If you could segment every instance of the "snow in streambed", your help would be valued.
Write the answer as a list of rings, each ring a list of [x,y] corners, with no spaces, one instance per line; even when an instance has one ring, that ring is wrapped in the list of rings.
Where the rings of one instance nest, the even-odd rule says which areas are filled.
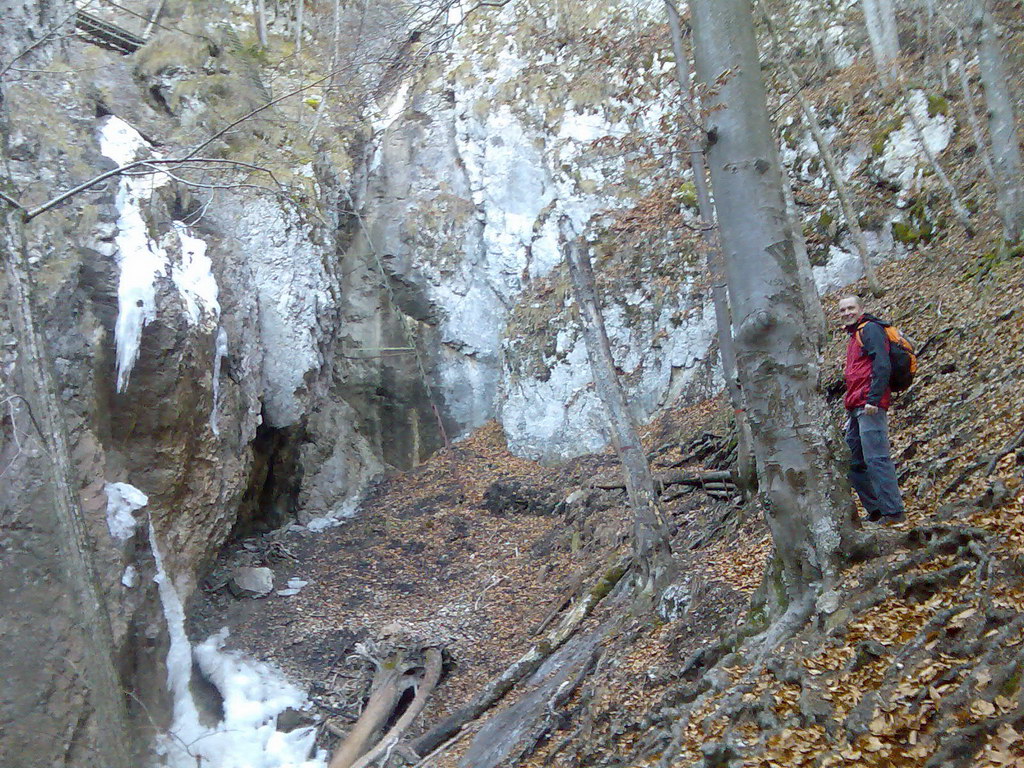
[[[183,222],[174,222],[172,233],[158,240],[152,237],[143,212],[157,190],[170,183],[170,176],[160,171],[147,172],[140,167],[134,174],[121,175],[116,200],[118,219],[115,240],[116,258],[120,271],[118,286],[118,315],[115,327],[117,371],[117,390],[122,393],[127,387],[133,367],[138,360],[143,329],[156,318],[156,288],[158,278],[170,275],[181,296],[191,324],[211,331],[219,318],[218,292],[205,242],[191,234]],[[121,166],[134,162],[151,147],[135,129],[116,116],[107,116],[100,121],[98,132],[101,153]],[[168,245],[173,234],[181,251],[180,262],[172,266]],[[161,157],[152,151],[153,159]]]
[[[241,654],[222,649],[229,632],[225,629],[193,648],[186,634],[184,609],[173,583],[165,569],[155,533],[150,525],[150,538],[157,571],[156,578],[170,636],[167,664],[168,687],[173,699],[173,721],[170,731],[158,740],[156,766],[166,768],[325,768],[327,755],[321,750],[311,759],[317,733],[314,728],[302,728],[289,732],[277,731],[277,715],[289,708],[301,709],[306,703],[306,694],[285,679],[281,672],[269,665],[244,658]],[[223,699],[224,720],[212,726],[203,724],[191,692],[193,661],[207,680],[217,688]]]

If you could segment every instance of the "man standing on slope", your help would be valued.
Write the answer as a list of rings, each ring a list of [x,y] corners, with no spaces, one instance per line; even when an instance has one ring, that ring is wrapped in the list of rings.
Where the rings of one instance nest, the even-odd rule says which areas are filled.
[[[889,343],[881,320],[865,313],[859,296],[846,296],[839,301],[840,320],[850,335],[844,372],[846,387],[844,403],[848,416],[846,439],[852,454],[849,478],[867,512],[868,520],[886,523],[904,520],[904,509],[890,447],[887,426],[887,410],[891,403]]]

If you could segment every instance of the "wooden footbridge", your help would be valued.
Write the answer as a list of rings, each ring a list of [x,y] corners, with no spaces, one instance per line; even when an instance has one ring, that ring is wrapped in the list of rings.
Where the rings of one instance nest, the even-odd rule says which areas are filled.
[[[80,8],[76,11],[75,24],[76,34],[85,41],[123,54],[133,53],[145,44],[151,33],[163,5],[163,0],[159,0],[155,5],[147,8],[135,3],[141,8],[137,10],[106,0],[102,0],[99,4],[91,3],[88,8]],[[130,30],[128,25],[135,27],[137,31]],[[132,3],[132,0],[122,0],[126,3]],[[102,16],[100,11],[106,11]]]

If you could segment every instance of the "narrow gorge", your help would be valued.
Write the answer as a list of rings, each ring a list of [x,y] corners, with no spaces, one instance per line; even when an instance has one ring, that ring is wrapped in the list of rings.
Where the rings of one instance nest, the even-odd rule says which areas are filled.
[[[690,147],[712,147],[724,107],[709,108],[735,71],[682,97],[665,0],[332,0],[0,0],[0,259],[0,765],[12,768],[305,768],[490,766],[1024,765],[1024,701],[1018,645],[1024,616],[1020,352],[1024,347],[1020,233],[1008,224],[1015,199],[997,175],[1019,147],[1024,41],[1019,2],[947,0],[760,0],[752,4],[768,107],[806,299],[829,317],[824,356],[807,363],[835,433],[842,420],[837,297],[857,292],[914,338],[922,363],[916,384],[896,401],[890,425],[909,521],[892,531],[857,525],[839,586],[761,654],[752,638],[770,637],[784,589],[771,507],[777,487],[751,495],[737,476],[738,422],[745,417],[725,393],[707,233]],[[654,597],[632,595],[633,488],[618,464],[623,442],[608,421],[566,255],[568,231],[588,253],[612,361],[653,480],[673,562]],[[895,57],[870,15],[894,8]],[[686,51],[694,45],[689,5],[669,3],[682,17]],[[1004,103],[984,68],[1003,62]],[[754,308],[732,306],[737,334]]]

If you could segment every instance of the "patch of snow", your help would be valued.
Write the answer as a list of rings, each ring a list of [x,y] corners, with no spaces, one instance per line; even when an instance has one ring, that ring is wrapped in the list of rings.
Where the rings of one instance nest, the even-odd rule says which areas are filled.
[[[321,532],[326,529],[339,526],[356,516],[359,503],[357,499],[349,499],[339,508],[330,514],[308,520],[304,525],[305,529],[311,532],[316,533]]]
[[[126,541],[133,535],[138,522],[132,513],[148,505],[148,497],[137,488],[127,483],[105,483],[105,490],[107,497],[106,515],[108,528],[112,537],[119,541]]]
[[[150,524],[150,540],[157,571],[155,575],[170,637],[167,665],[168,688],[173,698],[173,721],[169,732],[157,740],[158,765],[162,768],[195,768],[196,764],[208,768],[325,768],[327,756],[322,750],[313,758],[308,757],[315,747],[316,729],[309,727],[283,733],[276,728],[277,716],[288,708],[300,709],[306,705],[307,696],[271,665],[247,659],[237,652],[223,650],[229,632],[225,628],[193,649],[186,633],[184,609],[170,576],[165,569],[154,529]],[[193,659],[205,678],[217,688],[223,700],[224,719],[214,726],[202,725],[190,688]]]
[[[309,582],[298,578],[292,578],[287,581],[287,589],[277,590],[276,594],[279,596],[291,596],[299,593]]]
[[[123,572],[121,580],[122,585],[128,588],[134,588],[138,582],[138,573],[136,568],[132,565],[128,565]]]

